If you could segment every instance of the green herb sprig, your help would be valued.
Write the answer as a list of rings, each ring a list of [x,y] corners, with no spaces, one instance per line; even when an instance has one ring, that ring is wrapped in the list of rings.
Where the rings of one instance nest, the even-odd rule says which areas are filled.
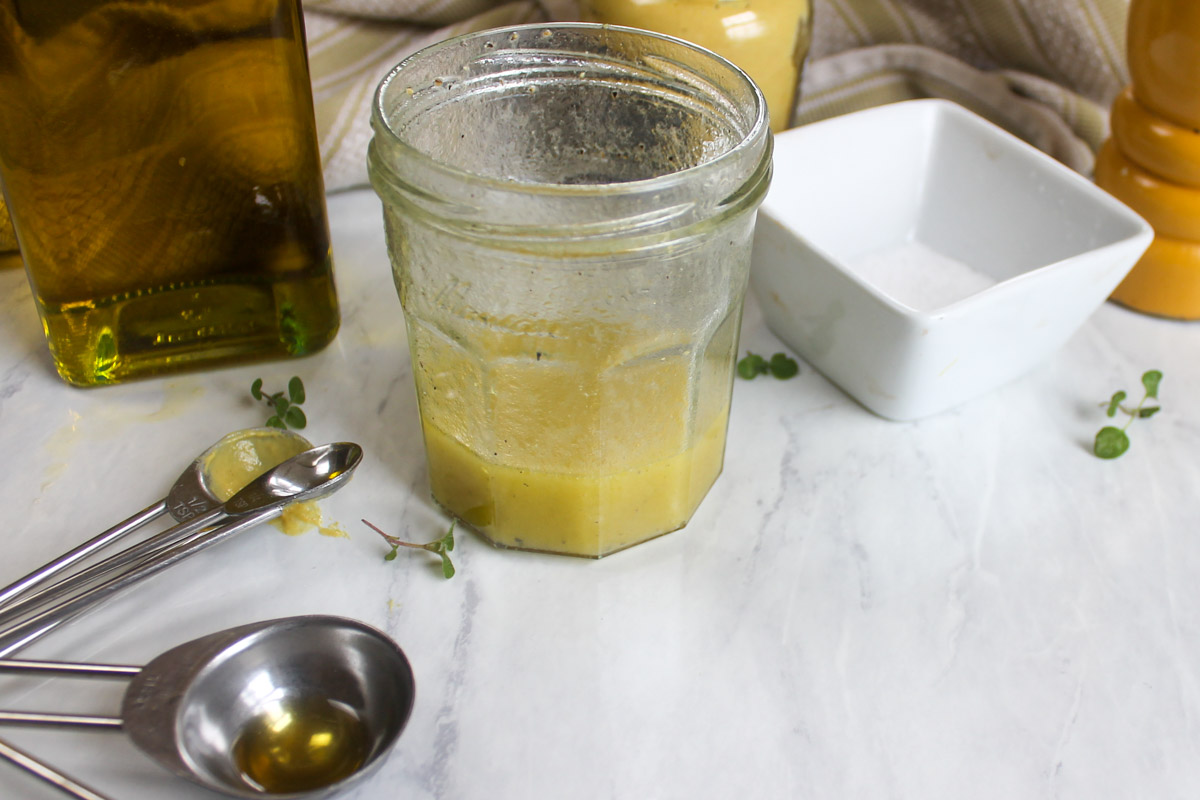
[[[1108,459],[1117,458],[1128,450],[1130,443],[1126,430],[1134,419],[1147,419],[1161,410],[1161,405],[1146,406],[1146,402],[1152,399],[1157,400],[1159,385],[1163,376],[1160,370],[1149,370],[1142,375],[1141,380],[1144,390],[1143,397],[1135,407],[1129,407],[1123,404],[1128,394],[1122,390],[1115,392],[1109,400],[1100,406],[1106,407],[1106,417],[1113,418],[1119,410],[1130,417],[1122,427],[1104,426],[1096,435],[1093,447],[1094,454],[1099,458]]]
[[[304,429],[307,424],[306,416],[300,406],[305,400],[305,391],[303,383],[298,376],[293,376],[288,383],[286,394],[282,391],[269,394],[262,392],[263,379],[258,378],[253,381],[250,390],[251,395],[255,400],[264,402],[274,411],[266,422],[267,426],[283,429]]]
[[[780,351],[776,353],[768,359],[748,351],[747,355],[737,363],[737,372],[740,377],[747,380],[751,380],[762,374],[770,374],[777,379],[784,380],[792,378],[799,373],[799,367],[796,361]]]
[[[363,519],[363,523],[383,537],[393,548],[385,555],[384,560],[391,561],[396,558],[400,547],[405,547],[425,550],[438,555],[441,559],[443,575],[447,579],[453,578],[456,571],[448,553],[454,549],[454,534],[455,525],[453,521],[446,533],[439,539],[423,544],[406,542],[388,534],[367,520]]]

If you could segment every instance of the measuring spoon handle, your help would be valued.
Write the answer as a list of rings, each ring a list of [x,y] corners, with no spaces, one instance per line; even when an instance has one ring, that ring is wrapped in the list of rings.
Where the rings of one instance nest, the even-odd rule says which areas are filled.
[[[38,584],[80,560],[159,517],[167,511],[165,498],[125,520],[0,590],[0,609],[8,604],[15,598],[25,593]]]
[[[79,800],[112,800],[109,796],[103,795],[5,741],[0,739],[0,758],[7,761],[46,783]]]
[[[53,661],[0,659],[0,673],[13,673],[40,676],[53,676],[111,678],[130,678],[140,673],[142,668],[137,666],[127,665]]]
[[[0,607],[0,625],[7,624],[50,602],[67,596],[102,577],[126,566],[164,551],[181,540],[203,529],[219,523],[227,516],[220,507],[207,513],[178,524],[139,543],[130,546],[89,567],[66,577],[30,595]]]
[[[112,595],[141,580],[157,573],[190,556],[281,514],[283,503],[279,503],[199,534],[143,561],[124,572],[5,630],[0,633],[0,659],[9,656],[71,619],[84,613]]]
[[[122,729],[123,723],[120,718],[89,715],[0,710],[0,725],[12,725],[61,727],[118,730]]]

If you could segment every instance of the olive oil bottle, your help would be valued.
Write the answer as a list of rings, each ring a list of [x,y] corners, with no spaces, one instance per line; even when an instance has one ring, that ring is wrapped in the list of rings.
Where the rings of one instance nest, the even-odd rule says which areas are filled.
[[[311,353],[333,340],[339,322],[299,0],[0,0],[0,177],[46,337],[58,371],[71,384],[90,386],[180,370]]]

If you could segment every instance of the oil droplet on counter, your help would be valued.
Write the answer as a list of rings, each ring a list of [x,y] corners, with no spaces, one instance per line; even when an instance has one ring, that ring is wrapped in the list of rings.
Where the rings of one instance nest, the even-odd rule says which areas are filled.
[[[43,445],[44,452],[55,460],[46,469],[41,488],[43,492],[61,476],[72,459],[74,447],[79,434],[78,425],[81,415],[73,410],[67,410],[70,417],[70,423],[51,434]]]
[[[168,420],[178,418],[189,412],[197,401],[205,394],[205,386],[186,382],[176,383],[172,382],[164,384],[162,404],[157,410],[143,415],[137,419],[129,419],[130,424],[135,421],[139,423]]]
[[[287,697],[271,704],[264,713],[248,722],[233,746],[234,759],[245,779],[264,792],[281,794],[319,789],[349,777],[365,763],[369,754],[370,740],[364,723],[353,711],[320,695],[299,695]]]

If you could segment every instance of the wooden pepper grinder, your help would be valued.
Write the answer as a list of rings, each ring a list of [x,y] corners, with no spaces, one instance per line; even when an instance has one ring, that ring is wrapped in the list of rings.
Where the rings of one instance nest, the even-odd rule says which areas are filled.
[[[1132,0],[1127,33],[1127,47],[1132,83],[1116,98],[1111,111],[1112,134],[1098,155],[1094,181],[1143,216],[1155,229],[1155,238],[1145,254],[1111,296],[1116,301],[1142,312],[1182,319],[1200,319],[1200,3],[1196,0]]]

